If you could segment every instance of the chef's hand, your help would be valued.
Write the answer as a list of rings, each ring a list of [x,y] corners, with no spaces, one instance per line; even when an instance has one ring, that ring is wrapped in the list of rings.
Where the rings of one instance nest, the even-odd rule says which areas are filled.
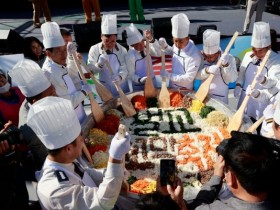
[[[86,93],[86,95],[87,95],[92,92],[91,86],[87,84],[83,84],[85,85],[82,85],[82,89],[80,89]]]
[[[141,79],[139,80],[141,84],[144,84],[146,82],[147,78],[148,77],[141,77],[143,78],[139,78]]]
[[[67,55],[69,55],[69,56],[76,53],[77,51],[77,49],[76,44],[75,44],[72,42],[68,42],[67,45]]]
[[[167,78],[168,79],[171,75],[167,70],[163,69],[160,71],[160,76],[163,77]]]
[[[106,54],[101,54],[98,60],[98,64],[97,62],[98,67],[104,68],[103,67],[105,63],[105,62],[109,61],[109,56]]]
[[[253,96],[251,97],[256,98],[260,95],[260,91],[256,89],[252,88],[251,84],[250,86],[249,84],[246,90],[246,95]]]
[[[266,78],[265,75],[261,74],[258,74],[256,78],[256,81],[259,83],[263,83],[264,82]]]
[[[219,66],[215,65],[210,65],[212,66],[208,67],[208,72],[215,75],[219,74],[220,70]]]
[[[113,75],[112,77],[112,81],[115,82],[120,82],[121,81],[121,77],[118,75]]]
[[[222,66],[228,65],[229,59],[229,53],[223,53],[221,56],[222,65],[224,65]]]
[[[160,40],[158,41],[160,46],[161,46],[162,49],[166,49],[168,46],[168,45],[165,38],[162,37],[158,39]]]
[[[129,151],[130,147],[130,142],[131,136],[126,132],[125,138],[119,139],[118,138],[118,133],[115,135],[111,142],[111,143],[109,151],[110,157],[117,160],[122,160],[123,156]]]
[[[236,85],[235,89],[234,90],[234,97],[238,98],[240,96],[242,89],[240,86]]]

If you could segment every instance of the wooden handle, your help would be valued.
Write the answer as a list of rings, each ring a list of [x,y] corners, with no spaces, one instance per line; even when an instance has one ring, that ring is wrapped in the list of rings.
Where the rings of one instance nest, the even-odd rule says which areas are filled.
[[[103,111],[96,101],[95,100],[93,96],[93,94],[88,94],[89,96],[90,101],[91,105],[92,114],[96,122],[100,122],[104,117],[104,115]],[[75,54],[72,54],[74,61],[79,72],[81,76],[84,83],[87,84],[87,81],[84,75],[78,60]]]
[[[199,100],[203,102],[207,96],[209,92],[210,84],[211,84],[213,79],[215,75],[211,74],[210,74],[206,80],[201,84],[198,90],[195,95],[195,97]],[[238,32],[236,31],[228,44],[224,52],[225,53],[229,53],[230,50],[235,41],[238,36]],[[221,57],[216,65],[220,67],[222,63]]]

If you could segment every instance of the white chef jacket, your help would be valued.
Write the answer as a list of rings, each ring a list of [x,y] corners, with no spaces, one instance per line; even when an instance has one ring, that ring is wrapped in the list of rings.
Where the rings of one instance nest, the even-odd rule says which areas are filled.
[[[242,85],[242,91],[238,104],[237,108],[239,108],[242,103],[244,98],[245,98],[247,86],[251,84],[256,74],[258,67],[261,63],[257,65],[255,65],[257,59],[256,58],[252,53],[253,52],[247,52],[244,57],[241,64],[238,78],[236,82]],[[278,80],[280,79],[280,55],[272,51],[265,66],[262,72],[267,77],[269,77]],[[263,115],[263,111],[265,108],[269,103],[268,101],[257,101],[251,98],[250,98],[246,109],[245,112],[248,116],[253,118],[257,120]],[[261,90],[265,88],[259,84],[256,84],[255,88]]]
[[[235,82],[238,76],[235,59],[232,55],[229,55],[228,66],[226,67],[221,67],[219,73],[215,75],[210,86],[209,90],[209,94],[211,97],[221,101],[227,104],[228,104],[228,93],[229,91],[228,84],[232,82]],[[206,68],[208,68],[212,65],[215,65],[220,58],[220,56],[215,63],[210,63],[205,60],[202,61],[200,69],[196,75],[196,79],[202,80],[206,80],[210,74],[206,73]]]
[[[193,88],[193,83],[201,63],[202,57],[199,51],[192,40],[189,40],[189,41],[186,47],[180,50],[174,45],[173,46],[172,54],[173,52],[172,64],[172,73],[170,77],[170,80],[169,87],[173,88],[177,88],[184,87],[190,90],[194,89]],[[170,49],[169,47],[165,50],[166,54],[170,54]]]
[[[43,71],[46,76],[54,87],[58,96],[69,100],[71,101],[80,122],[81,122],[85,119],[86,115],[83,107],[81,102],[85,99],[86,96],[79,90],[77,90],[68,72],[68,68],[64,66],[58,64],[54,62],[50,59],[47,59],[42,68]]]
[[[36,174],[36,177],[38,181],[37,190],[37,194],[40,202],[43,209],[62,209],[64,210],[69,209],[78,210],[101,209],[111,210],[114,206],[120,192],[121,186],[124,177],[123,164],[116,164],[108,162],[107,170],[106,170],[104,179],[101,172],[91,168],[85,168],[85,172],[82,179],[74,170],[74,166],[72,163],[68,164],[63,164],[51,161],[47,158],[41,171]]]
[[[93,73],[99,73],[99,78],[100,82],[104,84],[111,92],[113,96],[117,96],[118,94],[114,84],[112,82],[112,76],[106,65],[103,66],[103,68],[99,68],[95,66],[99,59],[100,55],[105,53],[102,42],[92,46],[90,49],[88,56],[88,66]],[[117,43],[116,42],[116,47],[113,49],[112,54],[108,54],[109,58],[109,62],[113,71],[113,74],[121,76],[120,86],[125,93],[129,92],[129,89],[127,79],[128,72],[125,61],[125,56],[127,55],[127,51],[124,47]]]
[[[133,92],[134,91],[139,91],[144,90],[144,84],[140,83],[139,80],[140,78],[148,76],[147,75],[147,66],[146,61],[147,61],[146,57],[143,58],[140,52],[136,50],[132,47],[131,46],[127,53],[126,60],[125,58],[127,68],[129,73],[129,77],[132,81]],[[157,40],[156,39],[154,43],[150,43],[150,55],[153,56],[157,56],[157,57],[161,56],[160,47]],[[156,82],[152,64],[152,58],[151,60],[150,67],[151,71],[151,75],[153,79],[154,85],[155,86],[156,86]],[[144,49],[144,53],[146,56],[146,52]]]

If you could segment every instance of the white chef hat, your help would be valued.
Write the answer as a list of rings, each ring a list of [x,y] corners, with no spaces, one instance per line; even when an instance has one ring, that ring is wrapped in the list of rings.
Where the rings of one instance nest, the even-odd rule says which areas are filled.
[[[108,15],[103,15],[102,18],[101,29],[101,33],[104,34],[108,35],[111,34],[117,34],[117,15],[115,14],[106,14]]]
[[[78,119],[73,107],[71,101],[60,97],[49,96],[35,102],[31,107],[28,113],[27,121],[27,125],[31,127],[41,141],[47,148],[51,150],[60,148],[74,141],[78,137],[81,132],[81,126]]]
[[[189,28],[190,22],[188,18],[185,14],[181,13],[175,15],[171,18],[172,28],[172,36],[176,38],[183,38],[188,37],[189,33]]]
[[[253,31],[252,35],[251,46],[257,48],[264,48],[270,45],[271,45],[271,41],[270,28],[269,23],[261,22],[255,22],[254,24]]]
[[[8,72],[12,79],[18,86],[25,97],[32,97],[37,95],[41,93],[51,86],[51,84],[42,71],[40,67],[37,63],[33,61],[28,59],[26,59],[19,61],[13,68],[13,69]]]
[[[277,103],[273,117],[273,119],[279,126],[280,124],[280,104],[278,100]]]
[[[46,49],[51,48],[63,46],[65,45],[65,42],[61,34],[59,25],[55,22],[46,22],[41,25],[41,30],[43,37],[43,42],[44,46]]]
[[[210,55],[218,52],[220,48],[220,32],[217,31],[212,29],[208,29],[204,31],[203,36],[203,52]]]
[[[127,35],[127,44],[130,45],[136,44],[142,41],[143,40],[143,36],[142,35],[139,31],[134,25],[135,24],[131,23],[130,26],[129,26],[125,28]]]

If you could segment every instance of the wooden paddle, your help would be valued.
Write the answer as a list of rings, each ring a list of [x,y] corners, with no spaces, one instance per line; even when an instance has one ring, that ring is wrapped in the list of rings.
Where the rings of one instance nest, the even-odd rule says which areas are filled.
[[[121,104],[125,114],[128,117],[130,117],[136,114],[136,111],[134,107],[131,102],[124,93],[119,84],[119,82],[115,81],[114,83],[117,90],[119,92]]]
[[[94,98],[93,94],[91,93],[89,94],[88,95],[90,100],[91,106],[92,114],[96,122],[100,122],[104,117],[104,113],[100,106],[99,105]],[[84,75],[78,60],[75,54],[72,54],[74,61],[79,72],[81,76],[84,83],[87,84],[87,81]]]
[[[100,82],[95,78],[94,74],[92,74],[88,68],[88,67],[82,59],[81,64],[85,69],[88,73],[91,73],[91,77],[94,82],[96,89],[96,90],[98,94],[102,100],[103,101],[105,102],[112,99],[113,97],[112,93]]]
[[[119,92],[121,104],[126,116],[130,117],[131,116],[135,115],[136,113],[136,111],[134,107],[131,102],[124,93],[119,84],[120,83],[116,81],[114,82],[113,82],[118,92]],[[113,75],[113,71],[109,62],[107,60],[105,63],[107,67],[111,74],[112,75]]]
[[[249,101],[250,97],[249,95],[246,95],[240,107],[239,108],[231,118],[228,125],[227,130],[230,132],[234,130],[237,131],[240,129],[242,122],[244,114],[244,112],[246,108]],[[258,69],[254,78],[252,82],[251,87],[254,88],[257,82],[256,79],[257,77],[261,72],[265,66],[266,63],[268,59],[271,52],[271,50],[268,50],[261,64]]]
[[[246,132],[251,133],[253,133],[264,120],[265,118],[264,114],[260,119],[257,120],[254,124],[250,126]],[[277,101],[276,100],[272,107],[274,109],[275,109],[277,105]]]
[[[248,128],[246,132],[251,133],[252,133],[257,129],[260,124],[261,126],[261,124],[265,118],[265,116],[263,116],[259,119]]]
[[[214,74],[210,74],[206,80],[201,84],[195,95],[196,99],[201,100],[199,101],[203,102],[207,96],[209,92],[210,85],[215,75]],[[230,50],[235,41],[238,36],[238,32],[236,31],[228,44],[224,52],[224,53],[228,53]],[[216,65],[220,67],[222,63],[222,61],[220,58]]]
[[[169,92],[167,88],[166,81],[166,77],[162,77],[162,81],[161,88],[158,99],[159,103],[159,107],[162,108],[166,108],[170,107],[170,96]],[[161,57],[162,65],[162,69],[161,71],[165,70],[165,56],[164,49],[161,49]]]
[[[146,61],[147,73],[147,77],[144,88],[144,96],[147,98],[156,97],[157,95],[157,93],[153,83],[151,72],[151,59],[150,52],[149,41],[150,40],[146,39]]]

